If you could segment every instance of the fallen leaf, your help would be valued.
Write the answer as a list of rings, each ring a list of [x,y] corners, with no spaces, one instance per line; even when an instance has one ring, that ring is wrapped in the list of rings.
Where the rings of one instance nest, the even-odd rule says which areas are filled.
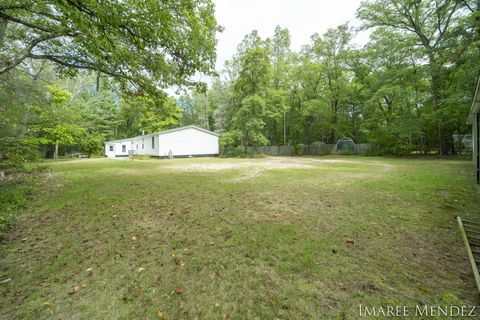
[[[142,267],[140,267],[137,269],[137,273],[140,273],[144,271],[146,269]]]
[[[276,299],[272,297],[271,298],[270,296],[269,301],[272,306],[275,306],[277,303]]]
[[[160,317],[158,318],[163,320],[164,319],[164,315],[162,311],[160,310],[162,309],[157,308],[157,316]]]
[[[421,291],[427,293],[425,292],[429,292],[427,291],[429,290],[424,287],[420,285],[417,285],[417,289]]]
[[[183,294],[184,292],[184,288],[182,287],[176,287],[175,290],[176,293],[179,294]]]
[[[73,294],[79,291],[80,290],[80,286],[76,285],[78,286],[76,286],[68,292],[70,293],[68,294]]]
[[[224,320],[229,320],[230,319],[228,315],[226,314],[224,314],[223,319]]]
[[[378,237],[379,236],[383,236],[383,234],[379,232],[377,232]]]
[[[132,236],[131,240],[134,241],[136,241],[138,238],[136,236]]]
[[[93,271],[93,267],[92,269],[91,267],[86,270],[88,272],[92,272]]]
[[[345,242],[348,244],[354,245],[354,240],[351,239],[347,239]]]
[[[138,298],[141,294],[142,293],[141,289],[137,289],[134,294],[136,298],[137,297]]]

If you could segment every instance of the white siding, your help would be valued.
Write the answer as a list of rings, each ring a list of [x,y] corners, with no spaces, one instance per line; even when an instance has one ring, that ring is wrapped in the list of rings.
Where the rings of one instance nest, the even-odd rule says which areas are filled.
[[[174,156],[219,155],[219,136],[194,126],[190,126],[142,136],[138,136],[133,138],[121,140],[111,141],[105,143],[105,155],[108,157],[119,157],[128,156],[130,152],[140,155],[146,155],[153,156],[168,157],[170,150]],[[113,146],[113,151],[110,151],[110,146]]]
[[[219,149],[218,136],[193,128],[187,128],[187,129],[164,133],[159,135],[160,147],[159,157],[168,157],[170,149],[172,152],[173,156],[206,155],[219,155]]]
[[[108,157],[115,157],[115,144],[113,143],[105,143],[105,155]],[[114,147],[113,148],[112,152],[111,150],[110,152],[110,146]]]
[[[132,150],[133,150],[135,154],[142,155],[158,156],[158,134],[156,135],[152,135],[140,136],[132,139]],[[152,146],[152,137],[154,137],[154,145],[152,149]]]

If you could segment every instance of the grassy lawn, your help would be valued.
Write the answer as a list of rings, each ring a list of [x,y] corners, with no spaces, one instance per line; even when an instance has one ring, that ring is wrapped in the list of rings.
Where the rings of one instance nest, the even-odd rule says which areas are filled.
[[[0,319],[323,319],[327,318],[354,319],[358,317],[358,305],[476,304],[477,292],[454,217],[458,215],[480,220],[480,194],[474,186],[472,164],[466,161],[423,160],[350,157],[299,158],[150,160],[146,161],[82,160],[51,163],[52,176],[37,188],[35,197],[4,236],[0,254],[0,280],[12,279],[0,285]]]

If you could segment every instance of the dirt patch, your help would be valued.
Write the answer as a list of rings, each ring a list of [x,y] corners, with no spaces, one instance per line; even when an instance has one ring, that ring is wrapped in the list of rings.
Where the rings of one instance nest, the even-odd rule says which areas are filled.
[[[181,171],[185,171],[214,172],[226,170],[241,170],[241,175],[231,181],[238,182],[255,178],[260,176],[265,170],[282,169],[305,169],[324,165],[341,164],[362,164],[358,161],[337,159],[324,159],[302,158],[278,157],[270,157],[272,158],[260,159],[247,159],[239,161],[233,161],[229,159],[220,162],[212,163],[192,163],[172,164],[167,166],[166,168]],[[372,163],[372,165],[381,167],[384,171],[388,171],[392,169],[391,165],[380,163]]]
[[[209,163],[195,163],[176,165],[170,165],[169,168],[177,170],[188,171],[214,171],[238,169],[253,168],[262,170],[275,169],[304,168],[308,168],[313,166],[309,162],[303,159],[277,158],[269,158],[267,159],[255,159],[236,162],[231,161],[227,162]]]
[[[194,163],[177,165],[177,164],[168,166],[167,168],[182,171],[205,171],[207,172],[229,170],[241,170],[241,175],[233,180],[234,182],[246,180],[255,178],[261,175],[262,172],[266,170],[279,169],[304,169],[313,167],[313,163],[305,159],[279,158],[270,158],[266,159],[255,159],[236,162],[232,161],[227,162],[209,163]]]

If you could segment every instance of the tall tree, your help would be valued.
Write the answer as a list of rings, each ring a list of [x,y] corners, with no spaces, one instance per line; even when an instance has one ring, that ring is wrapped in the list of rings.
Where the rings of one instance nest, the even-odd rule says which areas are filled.
[[[339,134],[344,134],[346,133],[338,130],[340,108],[345,107],[345,95],[347,91],[348,80],[346,75],[347,67],[346,58],[348,58],[349,44],[351,37],[351,31],[346,23],[334,29],[329,29],[322,38],[318,34],[312,35],[312,45],[308,48],[308,53],[312,60],[320,65],[324,77],[325,89],[325,93],[329,101],[331,116],[331,126],[329,142],[334,144]],[[316,85],[321,84],[319,81]]]
[[[0,5],[0,74],[7,72],[27,60],[48,60],[71,71],[77,69],[92,70],[115,78],[128,90],[132,85],[155,95],[158,91],[173,85],[184,86],[198,86],[201,84],[192,77],[198,73],[211,74],[215,63],[216,32],[220,30],[214,16],[214,6],[210,0],[163,1],[119,1],[99,2],[95,0],[73,1],[49,0],[4,0]]]
[[[420,0],[374,0],[363,2],[357,12],[358,17],[365,21],[364,27],[376,27],[381,26],[406,33],[415,35],[419,45],[423,47],[424,56],[428,60],[431,82],[432,107],[437,112],[442,106],[444,85],[444,65],[449,62],[451,57],[447,55],[448,51],[445,49],[453,45],[452,31],[459,22],[458,18],[460,9],[462,10],[461,2],[454,0],[440,0],[436,1]],[[438,133],[439,153],[445,152],[445,139],[441,121],[437,121],[438,125]]]
[[[246,157],[248,144],[254,143],[259,144],[264,144],[269,141],[263,135],[262,130],[265,124],[263,119],[265,110],[265,103],[266,91],[270,82],[271,70],[271,65],[267,49],[258,46],[247,50],[240,56],[241,68],[237,79],[234,85],[236,106],[235,115],[233,119],[235,129],[241,132],[244,149],[244,154]]]

